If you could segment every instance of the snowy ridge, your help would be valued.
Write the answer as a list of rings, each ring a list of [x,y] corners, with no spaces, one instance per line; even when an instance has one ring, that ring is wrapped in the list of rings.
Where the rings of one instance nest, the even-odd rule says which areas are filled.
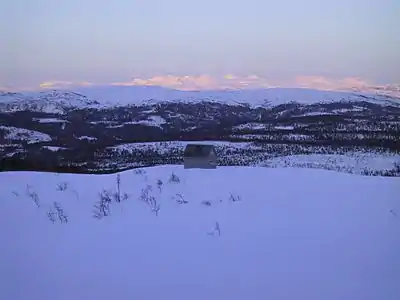
[[[100,300],[119,299],[211,300],[274,299],[343,300],[366,299],[398,300],[400,289],[398,282],[400,274],[399,261],[400,229],[399,225],[400,205],[398,200],[399,178],[364,177],[318,170],[300,169],[222,167],[215,170],[185,170],[180,166],[164,166],[124,172],[117,175],[88,176],[84,175],[19,172],[0,173],[0,181],[3,185],[0,191],[0,227],[8,229],[0,231],[2,244],[0,260],[1,299],[49,299],[57,295],[57,300],[82,299],[92,298]]]
[[[184,102],[188,103],[205,101],[233,105],[249,105],[253,107],[269,107],[292,102],[303,104],[315,104],[320,103],[365,101],[378,104],[400,106],[400,99],[388,96],[363,93],[328,91],[298,88],[280,88],[258,89],[230,90],[200,91],[183,91],[154,86],[145,86],[117,87],[85,87],[76,90],[100,102],[112,105],[144,105],[155,104],[161,102]]]
[[[16,140],[25,141],[29,144],[36,143],[51,141],[52,140],[50,136],[50,135],[40,132],[37,131],[20,128],[9,126],[0,126],[0,130],[5,132],[4,138],[7,140],[7,139],[12,140]]]
[[[400,99],[389,96],[350,92],[325,91],[297,88],[281,88],[207,91],[184,91],[152,86],[95,86],[77,88],[73,91],[65,90],[34,93],[12,93],[0,92],[0,110],[9,112],[21,110],[28,110],[44,112],[62,113],[66,110],[80,108],[103,108],[119,106],[140,106],[171,102],[190,103],[209,102],[232,105],[248,105],[252,107],[263,107],[267,108],[288,103],[298,103],[304,105],[339,102],[351,102],[364,101],[376,104],[400,107]]]
[[[71,91],[60,91],[55,90],[51,91],[41,92],[36,93],[32,92],[26,93],[14,93],[0,92],[0,111],[9,112],[21,111],[25,110],[49,113],[64,113],[66,110],[78,108],[98,108],[99,104],[97,101],[91,100],[85,96]]]

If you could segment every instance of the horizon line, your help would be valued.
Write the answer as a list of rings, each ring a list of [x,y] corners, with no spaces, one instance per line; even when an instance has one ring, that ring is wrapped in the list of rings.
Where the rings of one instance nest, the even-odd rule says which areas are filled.
[[[109,82],[101,82],[54,80],[46,81],[34,86],[16,87],[8,85],[0,85],[0,91],[11,92],[39,92],[49,90],[70,90],[94,87],[157,87],[171,90],[196,92],[205,91],[231,91],[254,90],[262,90],[276,88],[299,89],[307,89],[323,91],[352,92],[387,95],[400,97],[400,84],[376,84],[358,77],[332,78],[321,76],[311,76],[307,75],[297,76],[291,79],[283,80],[269,79],[255,75],[239,76],[229,74],[222,76],[201,75],[197,76],[185,75],[186,76],[167,75],[160,75],[147,78],[133,78],[129,81]]]

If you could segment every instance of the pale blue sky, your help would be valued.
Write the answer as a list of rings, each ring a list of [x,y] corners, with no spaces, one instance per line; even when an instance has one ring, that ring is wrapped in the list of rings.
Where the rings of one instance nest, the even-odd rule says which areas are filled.
[[[144,77],[163,74],[192,75],[206,74],[217,75],[231,73],[241,75],[256,74],[260,76],[282,78],[304,75],[341,77],[356,76],[380,83],[400,83],[400,0],[291,0],[200,0],[196,1],[182,0],[2,0],[0,13],[0,85],[29,85],[51,80],[68,80],[100,82],[125,81],[134,76]]]

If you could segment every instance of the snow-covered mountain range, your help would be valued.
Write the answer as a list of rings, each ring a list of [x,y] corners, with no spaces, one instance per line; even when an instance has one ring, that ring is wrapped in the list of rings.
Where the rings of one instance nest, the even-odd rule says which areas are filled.
[[[396,154],[400,151],[400,99],[387,96],[345,92],[333,92],[305,89],[285,89],[281,88],[248,90],[204,91],[182,91],[150,86],[126,87],[85,87],[72,91],[44,91],[37,93],[0,93],[0,160],[6,161],[3,168],[13,168],[23,160],[31,164],[29,169],[56,168],[61,165],[74,165],[88,170],[121,169],[135,165],[149,165],[180,162],[182,151],[179,147],[160,152],[163,147],[149,148],[140,143],[149,143],[191,141],[203,141],[232,142],[220,158],[220,163],[226,165],[238,164],[245,165],[258,164],[277,156],[293,154],[300,155],[314,153],[334,154],[349,151],[390,151]],[[238,149],[238,144],[250,145],[247,150]],[[128,151],[133,143],[135,151]]]
[[[125,105],[134,105],[153,104],[159,102],[183,102],[187,103],[210,102],[232,105],[248,105],[252,107],[270,107],[293,102],[301,104],[306,104],[328,103],[345,101],[349,102],[360,101],[366,101],[379,104],[400,106],[400,98],[390,96],[374,94],[351,92],[327,91],[299,88],[280,88],[258,89],[224,90],[182,91],[155,86],[106,86],[102,87],[80,87],[76,91],[103,104],[124,106]]]
[[[253,107],[272,107],[287,103],[296,103],[307,105],[322,103],[351,102],[358,102],[363,101],[380,105],[400,107],[400,99],[392,96],[352,92],[325,91],[299,88],[282,88],[235,90],[193,91],[184,91],[152,86],[99,86],[95,87],[81,87],[74,90],[57,90],[23,93],[0,92],[0,111],[7,112],[28,110],[32,111],[54,113],[62,113],[71,109],[94,108],[103,108],[119,106],[136,106],[170,102],[181,103],[190,103],[209,102],[232,105],[247,105]]]

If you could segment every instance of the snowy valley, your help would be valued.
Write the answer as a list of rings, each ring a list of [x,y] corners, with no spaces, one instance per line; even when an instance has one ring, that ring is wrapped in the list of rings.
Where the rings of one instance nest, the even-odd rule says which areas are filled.
[[[373,156],[385,163],[380,166],[360,163],[338,168],[357,174],[399,176],[400,172],[399,144],[400,136],[400,99],[388,96],[345,92],[332,92],[304,89],[268,89],[212,91],[180,91],[157,87],[86,87],[75,90],[45,91],[37,93],[1,93],[0,98],[0,146],[1,170],[41,170],[87,172],[113,172],[134,167],[182,163],[182,148],[180,144],[192,141],[210,141],[218,147],[220,165],[276,165],[280,159],[279,165],[302,165],[296,160],[305,161],[300,155],[315,154],[312,162],[307,162],[308,166],[338,169],[331,160],[316,155],[335,155],[334,161],[354,161],[353,157],[363,153],[369,157]]]

